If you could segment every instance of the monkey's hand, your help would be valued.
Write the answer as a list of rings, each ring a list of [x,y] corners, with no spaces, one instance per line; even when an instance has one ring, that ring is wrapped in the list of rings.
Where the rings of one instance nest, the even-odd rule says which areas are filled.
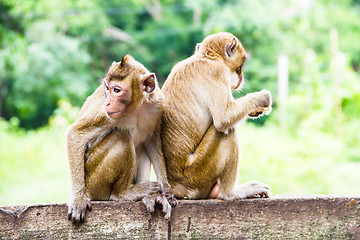
[[[255,107],[255,109],[248,114],[249,118],[257,118],[265,114],[266,115],[270,114],[270,113],[272,109],[271,107],[272,103],[271,93],[267,90],[262,90],[262,91],[254,93],[252,93],[253,99],[253,103]]]
[[[129,191],[125,193],[123,193],[119,196],[111,196],[110,200],[123,200],[134,201],[138,201],[152,194],[159,193],[161,192],[161,187],[159,183],[155,182],[148,181],[146,182],[140,183],[135,185],[131,187]]]
[[[260,110],[258,109],[257,111],[249,113],[248,116],[250,118],[251,118],[255,119],[260,117],[264,115],[265,113],[265,115],[269,115],[272,110],[272,108],[270,107],[266,108],[264,108]]]
[[[170,219],[171,215],[171,206],[166,195],[167,194],[152,194],[142,199],[142,201],[145,205],[148,211],[150,212],[154,212],[155,210],[156,203],[162,205],[162,210],[165,214],[165,219],[168,220]]]
[[[85,197],[75,197],[75,199],[68,204],[68,219],[72,221],[73,224],[78,225],[84,222],[86,213],[86,210],[91,210],[91,200]]]

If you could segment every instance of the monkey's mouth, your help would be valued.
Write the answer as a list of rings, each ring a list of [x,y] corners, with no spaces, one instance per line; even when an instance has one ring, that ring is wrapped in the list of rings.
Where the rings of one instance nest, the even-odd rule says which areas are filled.
[[[109,112],[107,111],[106,113],[109,118],[113,118],[114,119],[120,117],[121,113],[120,111],[114,112]]]
[[[238,80],[237,84],[232,87],[233,90],[238,89],[243,81],[242,67],[240,66],[239,68],[235,70],[235,71],[238,76]]]

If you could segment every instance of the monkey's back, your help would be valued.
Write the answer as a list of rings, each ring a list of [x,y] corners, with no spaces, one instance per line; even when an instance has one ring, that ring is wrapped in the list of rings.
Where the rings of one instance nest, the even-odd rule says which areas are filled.
[[[170,179],[176,177],[177,173],[182,171],[189,163],[189,155],[194,152],[206,132],[212,123],[212,117],[209,111],[207,99],[208,99],[208,83],[212,73],[205,73],[203,66],[209,64],[208,60],[193,56],[174,66],[165,83],[162,90],[165,96],[165,110],[162,119],[162,132],[161,134],[163,146],[163,150],[166,162],[168,173]],[[209,77],[204,77],[205,74]]]

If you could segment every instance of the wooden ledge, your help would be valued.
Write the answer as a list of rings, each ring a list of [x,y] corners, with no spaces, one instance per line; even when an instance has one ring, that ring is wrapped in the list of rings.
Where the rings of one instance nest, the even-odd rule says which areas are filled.
[[[164,215],[159,208],[152,214],[148,212],[142,202],[93,202],[92,211],[88,212],[85,223],[77,227],[67,220],[67,204],[61,204],[0,206],[0,239],[124,239],[188,239],[192,238],[199,239],[289,239],[360,239],[360,197],[303,196],[299,197],[276,196],[271,199],[249,199],[232,201],[210,200],[179,200],[177,206],[173,209],[170,221],[164,220]]]

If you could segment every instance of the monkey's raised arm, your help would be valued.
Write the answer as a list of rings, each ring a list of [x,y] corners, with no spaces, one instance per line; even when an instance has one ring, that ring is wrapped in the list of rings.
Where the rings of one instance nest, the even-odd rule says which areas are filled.
[[[209,79],[206,83],[208,85],[205,96],[209,96],[210,101],[208,101],[208,108],[212,116],[214,125],[217,130],[225,133],[238,122],[247,118],[250,113],[255,112],[265,112],[271,105],[271,95],[269,91],[263,90],[259,92],[251,93],[237,99],[234,99],[231,92],[229,89],[231,85],[232,78],[239,78],[236,74],[227,71],[222,75],[219,74],[220,70],[217,70],[218,64],[214,64],[209,75]]]
[[[248,94],[235,100],[230,96],[224,96],[223,99],[216,101],[212,101],[209,107],[211,113],[213,117],[214,126],[217,130],[225,133],[238,122],[242,120],[247,118],[250,113],[255,112],[264,112],[268,111],[271,106],[271,97],[270,92],[266,90],[261,90],[263,91]],[[222,90],[217,90],[220,92]]]

